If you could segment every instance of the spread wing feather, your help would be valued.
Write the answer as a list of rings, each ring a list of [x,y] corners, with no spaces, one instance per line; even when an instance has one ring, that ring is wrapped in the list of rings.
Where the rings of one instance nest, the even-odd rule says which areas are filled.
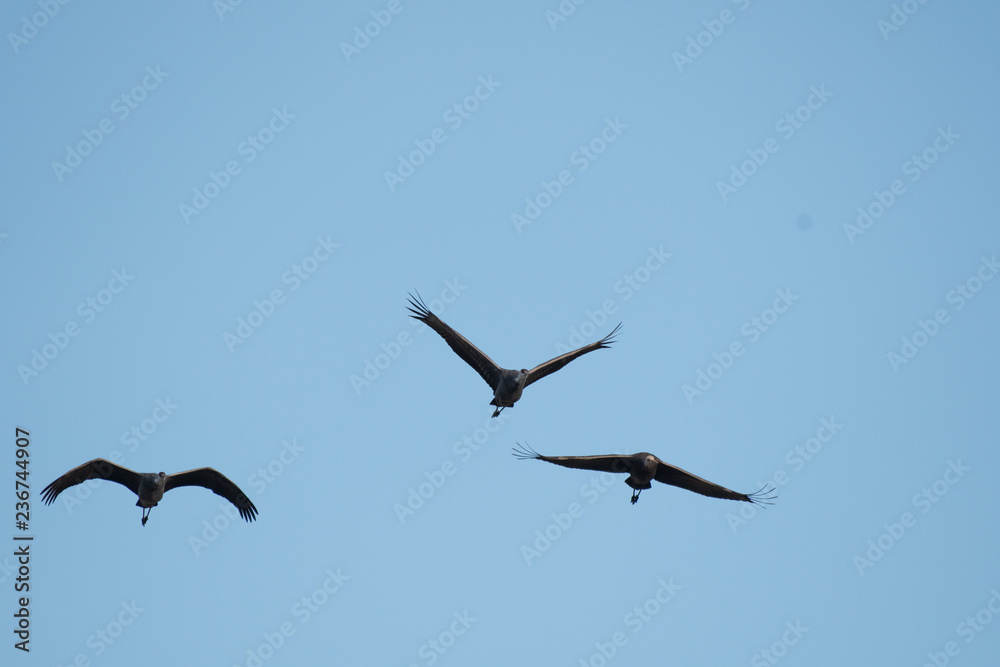
[[[744,501],[759,504],[771,504],[765,501],[773,500],[773,496],[765,495],[771,491],[766,486],[756,493],[750,494],[739,493],[717,484],[715,484],[675,466],[665,463],[657,458],[657,469],[654,479],[659,482],[692,491],[706,496],[723,499]]]
[[[184,486],[200,486],[208,489],[231,502],[238,510],[242,518],[249,522],[254,520],[258,511],[251,501],[237,485],[217,470],[206,467],[186,471],[168,476],[165,485],[165,491]]]
[[[616,473],[629,472],[629,463],[632,457],[628,455],[565,456],[544,456],[524,445],[518,445],[514,450],[514,455],[521,459],[536,459],[566,467]]]
[[[45,504],[51,504],[59,494],[68,488],[74,486],[90,479],[105,479],[119,483],[137,494],[141,476],[140,474],[101,458],[98,458],[83,464],[69,471],[48,485],[42,492],[42,499]]]
[[[565,353],[559,356],[536,366],[529,371],[525,386],[527,386],[560,369],[575,359],[587,353],[598,349],[610,347],[611,343],[615,342],[613,338],[621,327],[621,323],[619,323],[612,332],[602,339],[593,343],[583,346],[575,350]]]
[[[446,324],[426,307],[418,293],[416,297],[409,295],[411,317],[422,321],[440,335],[456,354],[480,374],[489,386],[495,391],[500,382],[502,369],[485,354],[463,336]]]

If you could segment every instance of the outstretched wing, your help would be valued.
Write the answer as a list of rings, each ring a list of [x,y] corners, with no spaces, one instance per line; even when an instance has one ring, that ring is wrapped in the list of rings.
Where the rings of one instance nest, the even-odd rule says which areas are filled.
[[[529,371],[525,386],[527,386],[540,379],[558,370],[578,357],[591,351],[609,347],[611,343],[615,342],[613,338],[621,327],[620,322],[611,333],[602,339],[590,344],[564,354],[538,365]]]
[[[662,483],[675,486],[707,496],[724,499],[744,501],[760,505],[770,505],[775,496],[769,495],[774,489],[766,486],[752,494],[743,494],[705,480],[682,469],[657,459],[658,465],[654,479]]]
[[[249,522],[254,520],[258,511],[251,501],[235,483],[213,468],[204,467],[175,474],[168,475],[165,484],[165,492],[180,486],[200,486],[208,489],[230,501],[238,510],[241,517]]]
[[[138,494],[138,490],[141,474],[98,457],[69,471],[48,485],[42,492],[42,499],[45,504],[51,504],[60,493],[68,488],[90,479],[105,479],[116,482],[125,486],[134,493]]]
[[[477,348],[463,336],[446,324],[426,307],[418,293],[416,297],[409,295],[411,317],[422,321],[439,334],[447,343],[455,353],[479,373],[491,388],[495,391],[500,381],[502,369],[485,354]]]
[[[514,456],[521,459],[536,459],[566,467],[616,473],[625,473],[629,471],[629,464],[632,456],[628,455],[565,456],[542,456],[526,445],[519,445],[514,448]]]

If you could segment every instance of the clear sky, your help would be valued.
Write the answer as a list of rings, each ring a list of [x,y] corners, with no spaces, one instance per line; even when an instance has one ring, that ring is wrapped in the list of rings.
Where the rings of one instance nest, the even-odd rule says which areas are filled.
[[[1000,510],[996,504],[1000,239],[997,216],[999,6],[990,2],[629,2],[297,2],[94,3],[21,0],[3,3],[0,265],[4,327],[0,381],[7,456],[0,570],[0,609],[7,622],[0,663],[42,665],[605,665],[985,665],[1000,654]],[[63,472],[99,456],[146,473],[214,466],[241,486],[261,512],[247,525],[221,497],[193,487],[170,492],[143,528],[130,491],[112,483],[77,487],[43,507],[40,490]],[[742,493],[773,483],[779,499],[765,511],[656,484],[633,506],[623,479],[511,457],[516,442],[554,456],[646,452]],[[433,333],[407,316],[406,294],[417,290],[446,322],[507,368],[529,367],[622,326],[617,341],[529,387],[519,403],[492,421],[489,387]],[[30,535],[30,655],[15,650],[15,536]],[[29,431],[30,526],[15,529],[15,428]]]

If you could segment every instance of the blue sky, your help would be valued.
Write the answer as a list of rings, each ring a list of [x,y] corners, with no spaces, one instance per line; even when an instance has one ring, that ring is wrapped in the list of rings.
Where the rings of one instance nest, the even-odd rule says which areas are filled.
[[[0,387],[13,486],[16,427],[30,432],[31,653],[23,656],[7,633],[4,664],[152,664],[277,665],[931,664],[984,665],[1000,650],[1000,520],[993,489],[1000,463],[995,433],[1000,234],[996,225],[998,8],[993,3],[686,3],[470,3],[190,3],[105,6],[39,0],[6,3],[0,15],[4,32],[0,266],[6,319]],[[239,484],[261,511],[257,523],[233,522],[227,502],[203,489],[172,490],[143,528],[134,495],[111,483],[75,487],[44,507],[39,491],[63,472],[98,456],[147,473],[213,466]],[[766,512],[657,484],[633,507],[623,479],[511,457],[518,441],[549,455],[648,452],[714,482],[747,493],[771,482],[780,497]],[[415,291],[447,322],[505,367],[527,368],[622,325],[618,341],[528,388],[518,404],[491,421],[490,390],[436,335],[407,316],[406,294]],[[0,559],[0,606],[16,611],[14,558]],[[16,530],[10,501],[5,553],[12,554]]]

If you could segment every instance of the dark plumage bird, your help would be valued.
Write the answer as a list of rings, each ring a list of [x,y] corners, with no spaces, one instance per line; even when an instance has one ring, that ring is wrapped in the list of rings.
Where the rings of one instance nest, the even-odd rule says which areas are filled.
[[[677,467],[666,463],[651,454],[644,452],[628,455],[566,456],[543,456],[525,446],[514,447],[514,456],[523,459],[536,459],[567,467],[615,473],[628,473],[629,477],[625,481],[633,490],[631,501],[635,505],[642,490],[651,488],[651,480],[679,487],[707,496],[724,499],[744,501],[759,505],[770,505],[775,496],[769,495],[774,489],[766,486],[757,492],[750,494],[739,493],[710,482]]]
[[[258,510],[236,484],[214,469],[205,467],[170,475],[163,473],[138,473],[103,459],[98,458],[72,469],[48,485],[42,492],[42,498],[45,504],[51,504],[62,491],[90,479],[104,479],[116,482],[128,488],[139,497],[135,505],[143,508],[142,525],[146,524],[152,507],[156,507],[166,491],[183,486],[200,486],[208,489],[230,501],[237,509],[241,517],[249,522],[255,519]]]
[[[530,370],[522,369],[516,371],[500,367],[464,337],[446,324],[429,310],[418,296],[409,295],[411,317],[424,322],[441,336],[457,355],[477,371],[494,391],[494,397],[490,404],[497,407],[492,416],[496,418],[505,407],[513,407],[514,403],[519,400],[525,387],[558,370],[578,357],[594,350],[609,347],[620,327],[620,323],[609,335],[600,340],[564,354],[538,365]]]

